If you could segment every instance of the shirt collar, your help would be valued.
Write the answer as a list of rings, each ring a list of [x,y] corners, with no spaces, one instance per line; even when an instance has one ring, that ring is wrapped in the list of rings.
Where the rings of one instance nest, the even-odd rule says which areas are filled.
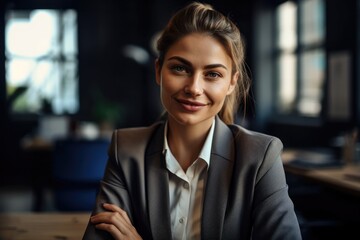
[[[211,150],[213,137],[214,133],[215,125],[215,118],[214,120],[211,127],[203,146],[200,153],[198,157],[199,158],[203,159],[207,164],[207,167],[209,167],[210,163]],[[168,126],[168,122],[166,121],[164,133],[164,141],[163,154],[165,154],[166,155],[168,151],[170,151],[167,138]]]

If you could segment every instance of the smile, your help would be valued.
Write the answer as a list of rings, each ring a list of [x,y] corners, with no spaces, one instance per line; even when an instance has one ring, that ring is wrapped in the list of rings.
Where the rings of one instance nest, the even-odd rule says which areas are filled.
[[[208,105],[209,104],[200,103],[202,102],[191,101],[183,99],[176,99],[176,100],[185,110],[193,112],[200,110]]]

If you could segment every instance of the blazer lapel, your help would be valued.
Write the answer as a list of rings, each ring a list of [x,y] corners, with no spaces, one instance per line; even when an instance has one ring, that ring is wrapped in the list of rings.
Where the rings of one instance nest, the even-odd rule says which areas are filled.
[[[156,131],[149,144],[145,160],[146,176],[147,201],[149,218],[153,239],[171,239],[170,213],[169,206],[169,201],[168,182],[169,184],[168,174],[164,157],[162,153],[163,145],[163,133],[164,125]]]
[[[221,239],[230,185],[232,174],[232,170],[234,158],[234,149],[233,136],[231,130],[216,116],[216,123],[212,147],[212,152],[204,199],[202,222],[202,239]],[[169,180],[164,157],[162,153],[163,147],[164,124],[156,130],[154,135],[151,139],[146,152],[145,166],[146,178],[146,189],[149,219],[152,233],[153,239],[171,239],[171,222],[170,217],[168,184]]]
[[[202,220],[202,239],[221,239],[229,191],[232,174],[233,163],[234,159],[234,149],[233,136],[231,131],[217,116],[212,146],[212,152],[205,193]]]

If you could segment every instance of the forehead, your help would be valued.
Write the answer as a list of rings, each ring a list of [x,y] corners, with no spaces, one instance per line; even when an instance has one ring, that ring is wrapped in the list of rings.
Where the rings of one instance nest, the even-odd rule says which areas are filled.
[[[193,33],[183,37],[178,40],[172,45],[170,47],[165,55],[165,61],[170,58],[175,56],[179,56],[186,59],[192,63],[210,64],[219,63],[223,64],[227,66],[231,66],[232,61],[225,48],[220,41],[213,37],[205,34]]]

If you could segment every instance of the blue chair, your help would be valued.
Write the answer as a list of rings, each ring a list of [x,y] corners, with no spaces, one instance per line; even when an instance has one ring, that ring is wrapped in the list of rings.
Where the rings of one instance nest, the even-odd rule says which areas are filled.
[[[100,181],[103,176],[107,160],[107,153],[109,145],[109,140],[101,139],[92,140],[78,139],[58,139],[55,143],[52,169],[53,183],[53,192],[55,208],[60,211],[91,211],[94,207],[96,195]]]

